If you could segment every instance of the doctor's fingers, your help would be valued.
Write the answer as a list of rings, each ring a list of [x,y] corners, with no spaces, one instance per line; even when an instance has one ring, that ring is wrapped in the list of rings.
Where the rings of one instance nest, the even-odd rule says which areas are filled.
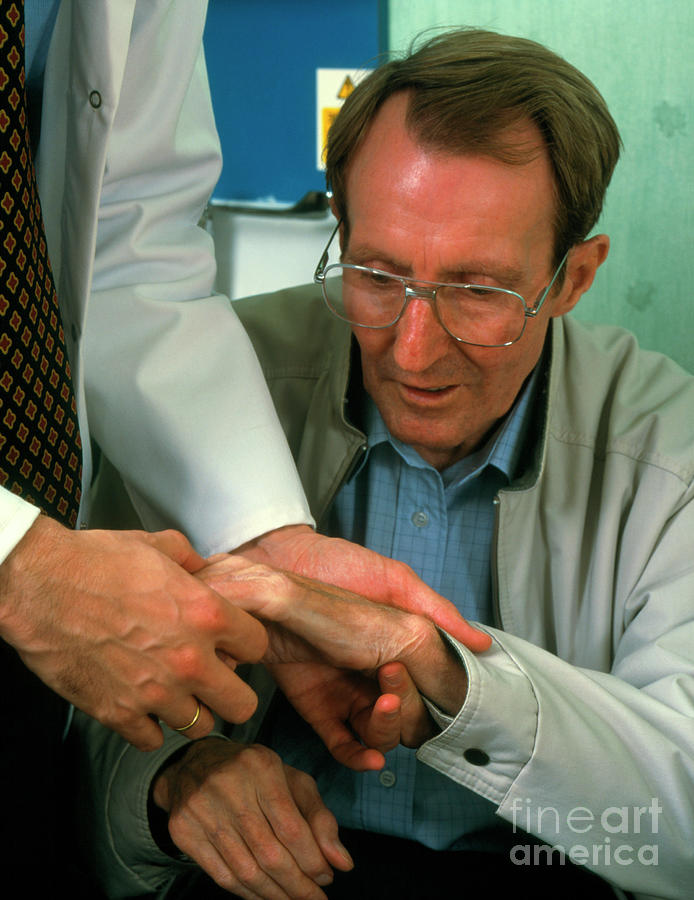
[[[204,674],[185,683],[183,690],[165,709],[156,710],[157,715],[171,728],[180,732],[191,738],[197,738],[207,735],[214,726],[214,712],[226,721],[237,724],[245,722],[251,717],[257,708],[258,698],[254,691],[221,659],[214,653]]]

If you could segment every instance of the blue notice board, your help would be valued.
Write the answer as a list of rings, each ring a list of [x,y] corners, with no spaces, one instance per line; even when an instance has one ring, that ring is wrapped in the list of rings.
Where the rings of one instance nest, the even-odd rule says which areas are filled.
[[[318,168],[316,156],[316,70],[320,68],[374,68],[387,45],[387,1],[379,0],[210,0],[205,33],[205,49],[213,102],[224,158],[223,171],[213,197],[218,200],[253,201],[270,199],[283,204],[295,204],[308,192],[325,189],[324,174]]]

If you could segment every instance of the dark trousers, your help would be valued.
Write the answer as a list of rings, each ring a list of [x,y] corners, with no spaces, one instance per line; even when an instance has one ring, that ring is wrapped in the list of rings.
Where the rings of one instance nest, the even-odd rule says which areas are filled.
[[[330,900],[428,900],[435,898],[482,897],[531,897],[535,900],[590,900],[614,899],[614,894],[606,883],[590,872],[569,863],[531,866],[515,865],[508,854],[465,851],[437,851],[408,840],[342,829],[341,839],[353,857],[356,867],[349,873],[336,873],[334,883],[325,890]]]
[[[70,824],[70,814],[65,802],[73,786],[64,752],[62,738],[69,706],[26,668],[12,648],[0,639],[0,870],[4,885],[24,885],[26,893],[6,894],[8,898],[41,896],[41,890],[48,897],[66,895],[72,900],[96,900],[101,896],[75,867],[74,832]]]
[[[524,866],[515,865],[508,854],[461,851],[435,851],[413,841],[365,832],[340,829],[340,838],[354,859],[355,867],[350,873],[336,872],[333,884],[323,889],[330,900],[442,900],[470,897],[531,897],[535,900],[614,900],[615,895],[607,883],[584,868],[572,864],[567,860],[563,866],[555,860],[552,864]],[[233,900],[231,895],[217,887],[209,878],[201,877],[166,896],[172,900]]]

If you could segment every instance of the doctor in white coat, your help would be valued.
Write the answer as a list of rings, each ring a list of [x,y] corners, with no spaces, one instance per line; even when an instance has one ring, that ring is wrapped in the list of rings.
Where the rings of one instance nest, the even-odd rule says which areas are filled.
[[[36,7],[49,7],[50,46],[45,69],[37,170],[48,243],[72,367],[85,455],[80,526],[90,525],[89,487],[103,451],[120,471],[147,533],[66,529],[5,489],[0,489],[0,637],[54,691],[145,750],[162,741],[159,719],[195,739],[213,728],[212,709],[231,721],[245,721],[255,709],[255,695],[220,658],[219,650],[237,661],[261,658],[267,635],[256,620],[229,605],[192,575],[207,555],[252,544],[255,554],[278,566],[338,583],[386,602],[407,594],[409,603],[446,621],[447,611],[435,612],[439,600],[399,564],[364,556],[368,551],[316,535],[300,484],[252,348],[227,299],[213,292],[215,266],[210,237],[198,224],[220,170],[220,150],[213,119],[202,49],[206,4],[200,0],[27,0],[27,30]],[[21,697],[10,713],[3,709],[0,725],[14,724]]]

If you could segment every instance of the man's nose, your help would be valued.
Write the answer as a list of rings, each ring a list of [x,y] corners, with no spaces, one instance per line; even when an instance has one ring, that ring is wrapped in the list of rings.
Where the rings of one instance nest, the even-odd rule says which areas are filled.
[[[449,344],[452,339],[443,328],[438,318],[433,301],[427,298],[412,296],[402,316],[395,326],[395,335],[393,347],[394,361],[402,371],[423,372],[449,351]]]

